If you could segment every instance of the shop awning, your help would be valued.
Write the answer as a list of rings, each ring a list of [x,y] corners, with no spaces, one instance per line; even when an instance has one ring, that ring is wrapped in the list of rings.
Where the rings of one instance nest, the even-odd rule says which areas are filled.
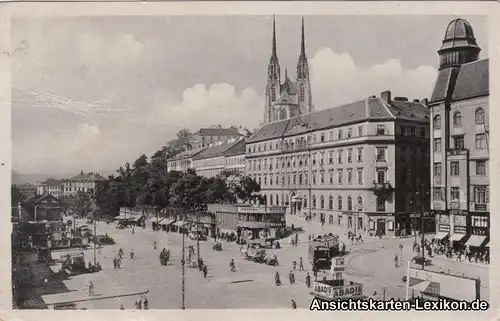
[[[411,286],[411,288],[420,292],[426,292],[427,289],[431,283],[431,281],[424,281],[420,282],[415,284],[416,285]]]
[[[438,232],[434,237],[434,239],[441,240],[448,236],[448,232]]]
[[[480,247],[485,240],[486,238],[486,236],[475,235],[471,235],[471,236],[467,242],[466,241],[466,245],[470,246],[479,247]]]
[[[459,241],[463,240],[466,235],[467,234],[456,233],[454,234],[450,237],[450,241]]]
[[[179,227],[183,227],[185,224],[185,222],[184,221],[176,221],[176,222],[172,224]]]

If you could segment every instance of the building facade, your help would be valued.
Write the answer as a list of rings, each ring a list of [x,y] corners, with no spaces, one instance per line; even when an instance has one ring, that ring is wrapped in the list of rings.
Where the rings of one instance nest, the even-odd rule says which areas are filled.
[[[194,167],[193,161],[193,157],[194,157],[203,151],[206,147],[205,148],[195,149],[190,149],[183,152],[177,155],[166,160],[167,166],[167,172],[174,171],[184,172]]]
[[[196,150],[208,147],[215,143],[220,142],[227,142],[227,141],[241,138],[243,136],[236,127],[224,128],[221,125],[207,128],[202,128],[197,132],[190,137],[189,142],[192,149]]]
[[[41,183],[37,186],[37,195],[41,195],[48,194],[58,198],[62,197],[64,194],[64,190],[63,181],[61,180],[51,179],[47,179],[47,180]]]
[[[213,146],[205,149],[192,158],[193,167],[198,175],[210,178],[219,175],[224,169],[238,169],[244,173],[244,162],[242,165],[241,161],[245,156],[245,139],[233,139],[226,142],[218,142]]]
[[[429,153],[429,125],[428,108],[417,100],[411,102],[401,97],[392,98],[388,90],[379,97],[374,96],[349,104],[263,125],[247,140],[246,173],[260,184],[269,206],[286,206],[290,215],[301,214],[329,225],[336,225],[355,232],[363,231],[391,235],[399,233],[411,233],[411,229],[420,228],[412,222],[412,218],[421,213],[423,206],[428,208],[428,202],[416,195],[428,195]],[[414,187],[421,186],[423,191]]]
[[[107,180],[99,174],[90,172],[91,173],[84,173],[82,169],[80,174],[75,176],[68,179],[63,180],[63,196],[76,196],[80,192],[90,193],[94,193],[94,194],[98,192],[98,185],[103,183]]]
[[[473,30],[469,23],[462,19],[455,19],[448,25],[442,45],[438,52],[440,59],[439,73],[429,105],[431,122],[431,181],[432,195],[431,209],[437,216],[436,238],[449,240],[454,247],[470,246],[475,249],[484,249],[489,241],[490,217],[489,187],[490,183],[489,158],[489,59],[479,60],[480,49],[474,36]]]
[[[272,51],[270,60],[268,66],[268,73],[265,96],[265,100],[264,123],[274,122],[309,113],[314,111],[311,91],[308,62],[305,50],[304,22],[302,18],[301,47],[301,51],[298,59],[296,71],[296,78],[295,82],[291,81],[286,70],[283,81],[282,80],[281,70],[277,53],[276,42],[275,21],[273,17]]]
[[[246,239],[254,239],[265,238],[266,235],[264,231],[267,230],[267,235],[274,238],[284,231],[285,227],[285,207],[281,206],[249,205],[248,204],[208,204],[208,212],[215,215],[215,225],[216,233],[234,233],[239,237]]]

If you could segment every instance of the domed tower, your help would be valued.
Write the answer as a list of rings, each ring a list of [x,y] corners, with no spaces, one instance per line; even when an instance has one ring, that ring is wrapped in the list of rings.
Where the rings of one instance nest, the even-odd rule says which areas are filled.
[[[438,52],[440,59],[440,65],[439,70],[446,69],[452,67],[459,67],[460,65],[478,60],[480,48],[477,44],[472,28],[468,21],[459,18],[450,22],[446,30],[445,36],[440,49]]]

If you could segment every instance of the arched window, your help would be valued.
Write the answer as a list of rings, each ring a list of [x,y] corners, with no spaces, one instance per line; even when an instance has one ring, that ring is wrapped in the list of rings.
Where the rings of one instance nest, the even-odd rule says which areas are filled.
[[[475,123],[478,124],[484,124],[485,122],[485,117],[483,108],[477,108],[475,112]]]
[[[273,194],[269,195],[269,205],[272,206],[273,204],[273,195],[271,195]]]
[[[303,204],[304,208],[307,208],[308,204],[307,201],[307,197],[304,197],[303,203],[304,205]]]
[[[363,206],[363,198],[360,196],[358,196],[358,206],[361,207]]]
[[[312,208],[316,208],[316,196],[313,196],[312,201]]]
[[[271,100],[272,102],[276,101],[276,86],[273,84],[271,87]]]
[[[276,196],[276,205],[279,206],[280,205],[279,202],[279,195],[278,194],[274,195]]]
[[[268,204],[267,201],[268,201],[268,197],[267,194],[264,194],[263,200],[264,202],[264,204]]]
[[[305,88],[304,84],[302,84],[300,85],[299,94],[299,99],[300,101],[304,101],[305,99]]]
[[[436,129],[440,129],[441,127],[441,117],[440,115],[436,115],[433,120],[433,128]]]
[[[320,208],[323,209],[324,209],[325,201],[323,196],[321,196],[320,201]]]
[[[453,116],[453,125],[459,127],[457,126],[461,126],[461,123],[462,117],[460,112],[455,112]]]
[[[333,196],[330,195],[329,198],[329,209],[332,210],[333,208]]]
[[[343,206],[342,201],[342,196],[338,196],[338,210],[342,210],[343,207],[342,204]]]
[[[348,211],[352,211],[352,200],[351,196],[348,196],[347,203],[348,201]]]

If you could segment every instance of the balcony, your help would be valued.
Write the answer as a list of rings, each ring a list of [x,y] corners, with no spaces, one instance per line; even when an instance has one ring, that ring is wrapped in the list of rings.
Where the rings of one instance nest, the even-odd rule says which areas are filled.
[[[450,209],[457,210],[455,209],[460,209],[460,202],[458,201],[451,201],[450,204]]]
[[[468,150],[463,148],[453,148],[455,149],[450,149],[447,151],[447,155],[450,156],[455,156],[466,155],[468,154]]]
[[[310,146],[310,144],[306,143],[301,143],[303,144],[285,145],[280,148],[281,153],[282,152],[297,151],[307,150]]]
[[[376,181],[373,181],[373,185],[372,190],[376,193],[387,193],[392,191],[393,189],[392,185],[388,182],[380,183]]]

